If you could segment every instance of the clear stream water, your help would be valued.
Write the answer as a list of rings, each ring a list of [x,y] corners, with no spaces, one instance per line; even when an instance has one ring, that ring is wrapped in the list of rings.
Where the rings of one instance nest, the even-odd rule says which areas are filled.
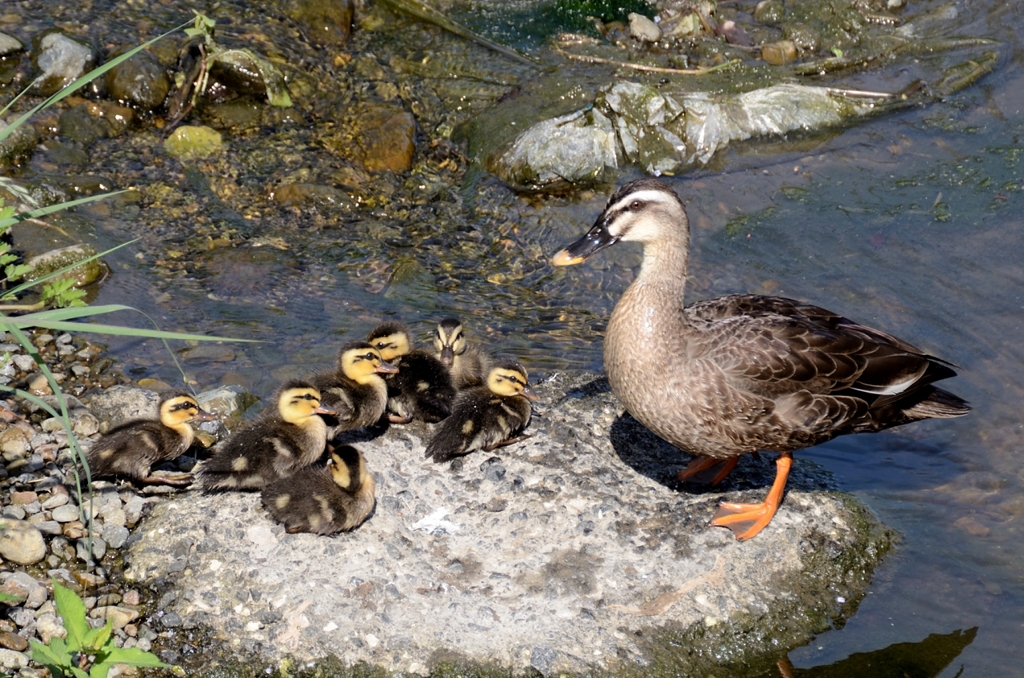
[[[850,620],[789,654],[796,675],[1020,676],[1024,627],[1024,385],[1024,209],[1024,70],[1021,63],[1024,10],[1019,3],[965,0],[955,3],[963,33],[1001,39],[999,69],[980,83],[945,101],[869,121],[850,130],[781,143],[738,146],[711,170],[672,180],[689,209],[693,232],[690,299],[741,291],[777,294],[810,301],[895,334],[961,367],[961,375],[945,384],[976,408],[964,419],[921,423],[881,434],[846,437],[795,455],[834,471],[840,487],[855,494],[904,537],[877,572],[870,593]],[[537,379],[558,368],[600,370],[603,323],[639,261],[639,252],[623,244],[571,270],[552,270],[545,259],[586,230],[602,208],[608,191],[583,191],[571,197],[518,197],[480,173],[470,173],[458,189],[464,208],[439,219],[446,232],[412,211],[407,221],[384,210],[342,214],[292,215],[260,201],[248,207],[266,213],[256,235],[283,235],[293,243],[288,252],[263,247],[227,266],[213,254],[178,276],[160,266],[154,248],[176,246],[186,238],[161,231],[150,249],[116,254],[97,302],[130,304],[153,314],[163,328],[259,338],[264,343],[184,350],[186,368],[202,389],[221,382],[240,383],[264,396],[281,377],[330,363],[340,338],[364,333],[378,317],[397,315],[426,337],[432,322],[452,313],[462,315],[477,339],[523,358]],[[111,349],[130,375],[177,379],[158,342],[111,342]],[[41,28],[59,17],[101,25],[102,4],[52,5],[50,18],[28,18],[32,3],[14,3],[0,27]],[[99,244],[153,233],[137,233],[145,206],[86,212]],[[172,178],[200,201],[218,177],[207,165]],[[238,184],[272,181],[254,162]],[[141,26],[130,2],[125,20],[110,27]],[[409,32],[444,42],[437,32],[410,24]],[[135,184],[146,182],[147,171],[116,175]],[[234,148],[251,152],[260,139],[239,138]],[[322,162],[313,148],[306,164]],[[378,251],[359,243],[381,241]],[[173,10],[187,16],[188,2]]]

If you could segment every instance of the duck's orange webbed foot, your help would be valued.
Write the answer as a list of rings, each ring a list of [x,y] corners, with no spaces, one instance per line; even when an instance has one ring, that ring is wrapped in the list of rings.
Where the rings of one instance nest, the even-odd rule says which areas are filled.
[[[777,461],[777,475],[764,503],[752,504],[722,502],[710,525],[727,527],[732,530],[738,540],[745,541],[755,536],[770,523],[780,504],[792,462],[791,454],[787,452],[781,454]]]

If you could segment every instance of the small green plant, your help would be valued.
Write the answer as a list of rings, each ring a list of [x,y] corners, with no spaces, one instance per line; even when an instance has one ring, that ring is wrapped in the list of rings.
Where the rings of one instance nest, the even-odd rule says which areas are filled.
[[[198,101],[206,92],[212,67],[218,62],[246,71],[255,70],[261,77],[269,104],[276,107],[290,107],[292,103],[283,74],[268,60],[245,48],[226,49],[217,44],[214,37],[216,21],[194,10],[195,17],[191,27],[183,29],[185,33],[196,40],[200,57],[199,68],[178,75],[176,83],[178,90],[168,107],[170,118],[176,123],[181,121],[196,105]]]
[[[112,667],[117,664],[143,667],[174,668],[160,661],[156,655],[136,648],[119,648],[114,645],[112,620],[108,619],[103,627],[91,628],[87,620],[85,605],[76,593],[54,581],[53,586],[55,604],[67,634],[66,638],[52,637],[48,645],[30,639],[33,661],[47,667],[56,678],[70,675],[80,678],[105,678]]]

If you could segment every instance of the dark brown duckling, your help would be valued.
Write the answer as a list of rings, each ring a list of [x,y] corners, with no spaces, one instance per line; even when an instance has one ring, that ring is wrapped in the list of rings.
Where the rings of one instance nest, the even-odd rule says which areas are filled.
[[[528,373],[521,364],[511,358],[497,358],[488,373],[486,385],[465,389],[459,392],[454,403],[452,414],[438,427],[434,436],[427,445],[425,456],[439,463],[478,450],[488,451],[525,439],[520,434],[530,422],[532,411],[531,401],[537,398],[528,388]]]
[[[147,484],[160,484],[183,486],[192,483],[192,475],[188,473],[151,475],[151,467],[158,462],[173,460],[182,454],[192,445],[194,434],[190,421],[212,421],[214,416],[201,409],[193,396],[183,392],[175,392],[164,396],[159,403],[159,420],[136,420],[123,423],[109,430],[92,448],[85,456],[92,478],[112,476],[126,476]]]
[[[340,348],[337,370],[308,375],[308,380],[320,390],[324,405],[335,410],[335,415],[326,417],[328,428],[328,441],[342,432],[375,424],[380,420],[386,409],[388,398],[388,388],[383,377],[397,373],[397,368],[384,360],[378,350],[367,342],[351,342]]]
[[[258,490],[271,483],[317,461],[324,452],[327,441],[327,426],[320,414],[333,415],[335,410],[321,406],[319,391],[306,380],[293,380],[286,383],[278,393],[276,407],[267,410],[248,426],[237,431],[215,448],[213,457],[202,464],[197,478],[203,491],[244,490]]]
[[[649,177],[620,187],[588,233],[553,257],[554,265],[573,265],[622,240],[644,244],[644,259],[636,279],[623,294],[610,317],[604,344],[604,363],[613,392],[631,414],[655,434],[696,458],[679,476],[686,480],[714,467],[722,467],[715,480],[720,480],[733,468],[739,455],[764,450],[778,450],[777,477],[763,504],[722,503],[711,524],[730,528],[739,540],[750,539],[769,524],[782,498],[794,451],[849,433],[877,431],[923,419],[960,417],[971,410],[963,399],[932,384],[956,375],[952,365],[880,330],[859,324],[821,308],[786,298],[738,294],[705,300],[683,308],[689,245],[689,225],[683,202],[666,183]]]
[[[482,385],[489,370],[489,359],[478,347],[468,342],[462,322],[455,318],[448,318],[438,323],[433,340],[436,356],[450,371],[454,385],[458,389]]]
[[[436,358],[428,352],[418,349],[412,349],[408,329],[399,322],[387,322],[380,325],[371,332],[367,341],[379,350],[383,358],[398,368],[397,374],[386,377],[388,385],[388,406],[389,420],[393,423],[407,423],[417,418],[427,422],[436,422],[445,419],[450,413],[456,390],[448,369]]]
[[[365,461],[359,450],[349,445],[341,445],[334,450],[326,466],[314,465],[300,470],[291,476],[272,483],[263,489],[262,502],[267,511],[286,528],[288,533],[305,532],[326,535],[353,529],[363,523],[373,510],[375,503],[375,480],[366,468]]]

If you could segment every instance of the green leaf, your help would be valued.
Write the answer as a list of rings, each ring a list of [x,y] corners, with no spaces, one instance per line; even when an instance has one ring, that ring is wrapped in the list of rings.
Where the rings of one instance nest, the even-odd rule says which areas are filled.
[[[83,642],[83,648],[90,654],[99,654],[110,639],[113,629],[113,620],[108,618],[106,623],[103,627],[90,629],[85,635]]]
[[[18,597],[7,593],[0,593],[0,603],[9,602],[15,602],[20,600]]]
[[[171,666],[162,662],[155,654],[143,651],[138,648],[114,648],[104,657],[104,662],[116,664],[125,664],[133,666],[161,668],[167,668]]]
[[[88,196],[65,202],[58,203],[26,212],[19,213],[1,220],[0,221],[0,229],[13,224],[29,219],[36,218],[60,211],[66,210],[79,205],[86,204],[111,197],[125,192],[129,189],[122,190]]]
[[[94,333],[119,336],[171,339],[201,341],[230,341],[253,342],[258,340],[244,339],[239,339],[155,330],[147,330],[143,329],[110,325],[41,320],[33,318],[33,313],[17,317],[0,317],[0,329],[39,327],[60,331]]]
[[[73,264],[64,267],[45,275],[24,283],[10,290],[11,293],[18,294],[25,290],[68,272],[86,263],[104,256],[139,240],[135,239],[83,259]]]
[[[91,678],[91,673],[87,673],[83,670],[73,666],[70,671],[78,678]],[[106,678],[106,672],[99,677],[101,678]]]
[[[32,650],[32,660],[37,663],[47,667],[52,671],[62,675],[61,667],[69,667],[71,663],[71,657],[65,652],[59,653],[54,651],[54,649],[43,644],[35,640],[29,640]],[[50,641],[57,640],[61,640],[58,638],[54,638]],[[61,646],[63,649],[63,642]]]
[[[86,619],[86,609],[81,599],[71,590],[52,580],[54,592],[54,600],[59,614],[68,633],[67,638],[67,648],[69,652],[77,652],[85,646],[84,641],[89,629]]]

